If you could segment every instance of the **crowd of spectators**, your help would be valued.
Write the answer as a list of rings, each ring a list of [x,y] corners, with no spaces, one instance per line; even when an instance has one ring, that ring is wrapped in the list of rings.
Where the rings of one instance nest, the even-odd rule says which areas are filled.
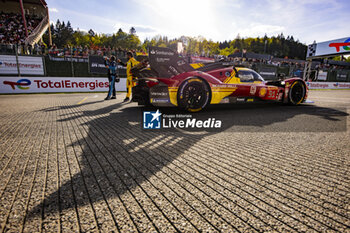
[[[80,46],[71,46],[67,45],[62,49],[58,49],[56,45],[54,44],[47,49],[47,53],[52,56],[70,56],[82,58],[86,58],[90,55],[105,56],[111,56],[113,55],[119,57],[125,57],[127,52],[127,50],[125,49],[112,47],[108,46],[109,47],[103,46],[93,46],[95,47],[84,46],[78,45]],[[132,52],[136,53],[136,50]]]
[[[19,54],[33,54],[33,47],[29,46],[25,44],[26,34],[22,16],[21,14],[13,13],[8,13],[0,12],[0,52],[7,53],[14,53],[16,48]],[[42,20],[42,18],[38,16],[26,14],[26,21],[27,25],[28,35],[30,35],[33,30],[37,27]],[[37,51],[38,54],[41,54],[43,45],[41,44],[37,46],[41,47]]]
[[[21,14],[11,13],[7,13],[1,12],[0,15],[0,44],[6,44],[4,45],[13,44],[18,44],[23,45],[26,37],[25,28],[23,22],[22,16]],[[26,15],[27,29],[29,35],[37,26],[41,21],[43,19],[37,16]]]
[[[330,71],[335,70],[344,69],[348,69],[350,68],[349,65],[341,65],[329,64],[327,60],[326,62],[317,64],[315,67],[316,70],[332,70]]]
[[[268,60],[264,59],[249,58],[237,57],[230,57],[226,60],[249,66],[253,66],[258,64],[262,64],[274,66],[279,67],[292,67],[290,66],[301,68],[299,69],[304,68],[305,64],[305,61],[289,59],[282,60],[280,59],[276,60],[273,58]]]
[[[48,46],[41,42],[38,42],[32,46],[24,44],[10,44],[12,43],[2,44],[0,42],[0,52],[5,53],[11,54],[15,53],[16,47],[18,54],[37,55],[47,55],[59,57],[70,56],[77,58],[86,58],[90,55],[101,56],[108,56],[108,57],[113,55],[119,57],[126,57],[127,49],[111,47],[101,46],[92,46],[94,47],[86,46],[72,46],[68,45],[63,48],[59,48],[54,44]],[[142,51],[131,50],[134,54],[139,53],[145,53]]]

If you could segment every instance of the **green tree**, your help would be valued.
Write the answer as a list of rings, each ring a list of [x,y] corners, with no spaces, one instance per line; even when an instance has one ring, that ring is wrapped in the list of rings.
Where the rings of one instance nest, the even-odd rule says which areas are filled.
[[[136,29],[133,27],[131,27],[129,31],[129,34],[134,35],[136,34]]]
[[[129,33],[124,32],[121,28],[115,33],[111,35],[101,34],[97,34],[91,29],[86,33],[78,30],[76,31],[73,30],[69,21],[65,25],[64,21],[57,20],[56,24],[51,24],[52,38],[53,42],[60,48],[69,45],[92,46],[90,47],[102,46],[127,49],[141,49],[146,51],[149,46],[167,47],[177,51],[177,42],[184,42],[185,52],[190,54],[205,55],[213,55],[220,54],[226,56],[238,51],[245,49],[248,51],[261,54],[265,52],[276,57],[286,57],[298,59],[305,59],[307,46],[301,43],[292,36],[285,37],[282,33],[277,36],[268,37],[266,34],[263,38],[252,38],[254,37],[242,38],[238,33],[234,40],[226,40],[222,42],[214,42],[201,36],[195,37],[189,37],[181,36],[180,38],[170,39],[166,36],[159,35],[145,39],[142,44],[134,27],[130,28]],[[46,33],[43,37],[44,42],[48,45],[48,34]]]

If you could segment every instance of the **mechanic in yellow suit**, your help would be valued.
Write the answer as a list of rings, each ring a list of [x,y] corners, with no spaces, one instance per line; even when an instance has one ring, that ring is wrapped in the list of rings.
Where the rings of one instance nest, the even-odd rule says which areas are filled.
[[[118,59],[118,61],[121,65],[126,66],[127,70],[126,69],[127,77],[127,83],[126,81],[127,92],[126,97],[123,102],[126,102],[130,100],[131,93],[132,91],[132,87],[134,87],[135,86],[134,77],[133,77],[131,72],[131,68],[135,66],[140,63],[133,57],[133,55],[131,51],[127,52],[127,56],[128,60],[126,64],[120,61],[120,59]]]

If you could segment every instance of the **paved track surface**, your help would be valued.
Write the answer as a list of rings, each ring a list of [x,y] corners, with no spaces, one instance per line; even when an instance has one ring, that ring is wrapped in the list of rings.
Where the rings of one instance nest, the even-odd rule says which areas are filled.
[[[0,95],[0,232],[11,232],[171,232],[331,232],[350,232],[350,140],[349,133],[350,91],[311,91],[309,99],[315,102],[296,107],[273,104],[249,104],[226,106],[214,106],[192,117],[204,118],[211,116],[223,120],[223,129],[214,131],[194,132],[173,130],[147,131],[141,129],[142,108],[133,103],[120,104],[124,94],[118,94],[118,100],[103,101],[104,94]],[[176,113],[175,109],[162,109],[163,113]]]

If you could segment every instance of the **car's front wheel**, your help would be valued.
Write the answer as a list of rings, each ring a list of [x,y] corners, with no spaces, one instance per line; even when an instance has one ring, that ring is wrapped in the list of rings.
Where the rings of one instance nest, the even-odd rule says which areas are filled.
[[[205,108],[210,102],[211,97],[211,93],[210,88],[206,81],[200,78],[194,77],[186,80],[181,84],[178,90],[177,97],[178,106],[183,109],[192,112],[196,112],[201,110]]]

